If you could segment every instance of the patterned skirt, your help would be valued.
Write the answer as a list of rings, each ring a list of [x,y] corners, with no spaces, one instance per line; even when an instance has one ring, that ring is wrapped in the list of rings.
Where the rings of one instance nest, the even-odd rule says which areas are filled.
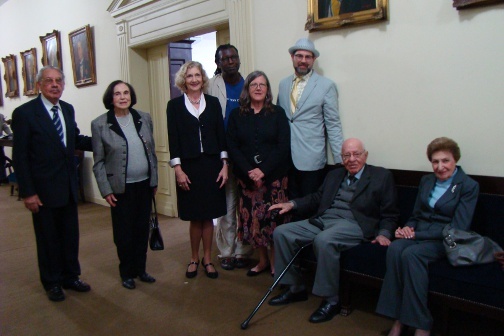
[[[238,209],[239,213],[237,228],[238,238],[242,241],[251,245],[255,248],[260,247],[267,247],[271,245],[273,240],[273,232],[277,226],[286,223],[290,221],[290,214],[278,215],[271,219],[271,214],[268,210],[271,205],[288,201],[287,191],[288,177],[286,176],[274,181],[268,185],[265,184],[258,188],[255,184],[251,184],[250,181],[245,182],[237,178],[238,185],[239,199]]]

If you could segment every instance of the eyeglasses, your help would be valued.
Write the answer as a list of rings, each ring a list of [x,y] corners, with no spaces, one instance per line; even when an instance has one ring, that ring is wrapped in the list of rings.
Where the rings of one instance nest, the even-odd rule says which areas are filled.
[[[306,59],[308,61],[310,61],[314,59],[315,58],[311,55],[305,55],[299,54],[295,54],[294,57],[297,61],[303,61],[301,60]]]
[[[365,150],[360,152],[349,153],[341,154],[342,159],[345,161],[349,160],[352,156],[356,159],[358,159],[366,152]]]
[[[43,80],[42,78],[42,83],[46,85],[50,85],[54,82],[59,85],[60,85],[65,81],[61,78],[55,78],[57,79],[49,78],[44,78]]]
[[[267,88],[267,84],[261,83],[257,84],[259,83],[251,83],[249,86],[250,88],[255,90],[256,89],[259,87],[261,90]]]
[[[227,63],[231,61],[231,60],[236,62],[239,58],[239,56],[237,55],[231,55],[233,56],[226,57],[222,57],[221,60],[222,63]]]

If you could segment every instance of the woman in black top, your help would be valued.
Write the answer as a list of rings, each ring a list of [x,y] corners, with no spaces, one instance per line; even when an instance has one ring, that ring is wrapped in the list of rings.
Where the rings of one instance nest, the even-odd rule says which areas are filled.
[[[185,94],[168,102],[167,113],[170,159],[170,166],[174,168],[177,184],[178,209],[180,218],[190,222],[190,236],[192,256],[186,272],[186,277],[191,278],[196,276],[199,263],[199,251],[200,241],[203,242],[204,255],[202,262],[206,275],[211,278],[217,278],[218,274],[211,262],[211,251],[213,236],[213,219],[225,215],[227,211],[224,185],[228,178],[227,156],[224,126],[220,103],[216,97],[203,94],[204,89],[208,82],[208,78],[200,63],[191,61],[184,64],[176,74],[175,84]]]
[[[238,180],[239,200],[238,209],[239,213],[238,230],[238,237],[259,250],[259,263],[246,274],[250,276],[254,276],[266,270],[270,264],[272,274],[274,274],[273,247],[272,235],[276,226],[288,222],[289,216],[276,216],[268,211],[271,205],[288,201],[287,194],[287,174],[290,162],[290,130],[284,110],[280,106],[272,105],[272,94],[268,78],[262,71],[254,71],[246,79],[240,98],[240,107],[235,109],[231,113],[228,125],[227,138],[230,158],[234,163],[234,172]],[[268,247],[270,251],[268,259]]]

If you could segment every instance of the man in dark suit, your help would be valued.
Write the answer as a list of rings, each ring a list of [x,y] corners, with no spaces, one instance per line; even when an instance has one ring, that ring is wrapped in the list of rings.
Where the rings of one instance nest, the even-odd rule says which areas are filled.
[[[338,168],[328,173],[321,187],[316,192],[289,202],[271,206],[269,210],[280,209],[279,215],[292,210],[308,213],[316,211],[316,215],[307,220],[290,223],[277,227],[274,234],[276,276],[283,270],[299,248],[311,242],[317,259],[317,268],[312,293],[325,298],[322,304],[311,316],[309,322],[316,323],[327,321],[333,318],[341,309],[338,295],[339,291],[339,269],[340,252],[351,248],[365,241],[388,246],[396,228],[399,214],[396,204],[396,191],[392,175],[387,169],[366,164],[368,153],[359,139],[348,139],[343,143],[341,156],[344,167]],[[295,268],[290,268],[279,283],[289,286],[287,290],[269,301],[269,305],[283,305],[293,302],[307,300],[307,293],[300,274]]]
[[[73,106],[60,100],[65,84],[64,75],[60,69],[52,66],[45,66],[38,72],[36,80],[41,93],[38,97],[16,108],[12,116],[12,128],[15,135],[13,145],[13,162],[18,182],[20,195],[23,199],[25,205],[32,213],[37,245],[37,249],[40,278],[50,300],[61,301],[66,298],[62,288],[85,292],[90,291],[90,286],[79,279],[80,269],[78,258],[79,234],[77,210],[78,190],[77,174],[74,155],[74,149],[91,150],[91,138],[81,135],[75,122]]]

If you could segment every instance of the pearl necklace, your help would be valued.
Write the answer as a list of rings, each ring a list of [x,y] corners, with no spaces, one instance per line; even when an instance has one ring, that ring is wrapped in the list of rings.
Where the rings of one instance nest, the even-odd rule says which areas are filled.
[[[200,97],[197,101],[193,101],[189,96],[187,96],[189,100],[191,103],[196,105],[200,103],[201,99],[201,95]]]
[[[129,126],[131,119],[129,112],[127,116],[128,118],[128,120],[126,124],[124,125],[119,122],[119,119],[116,115],[116,119],[119,125],[123,128],[125,128]],[[122,118],[124,118],[123,116]]]

